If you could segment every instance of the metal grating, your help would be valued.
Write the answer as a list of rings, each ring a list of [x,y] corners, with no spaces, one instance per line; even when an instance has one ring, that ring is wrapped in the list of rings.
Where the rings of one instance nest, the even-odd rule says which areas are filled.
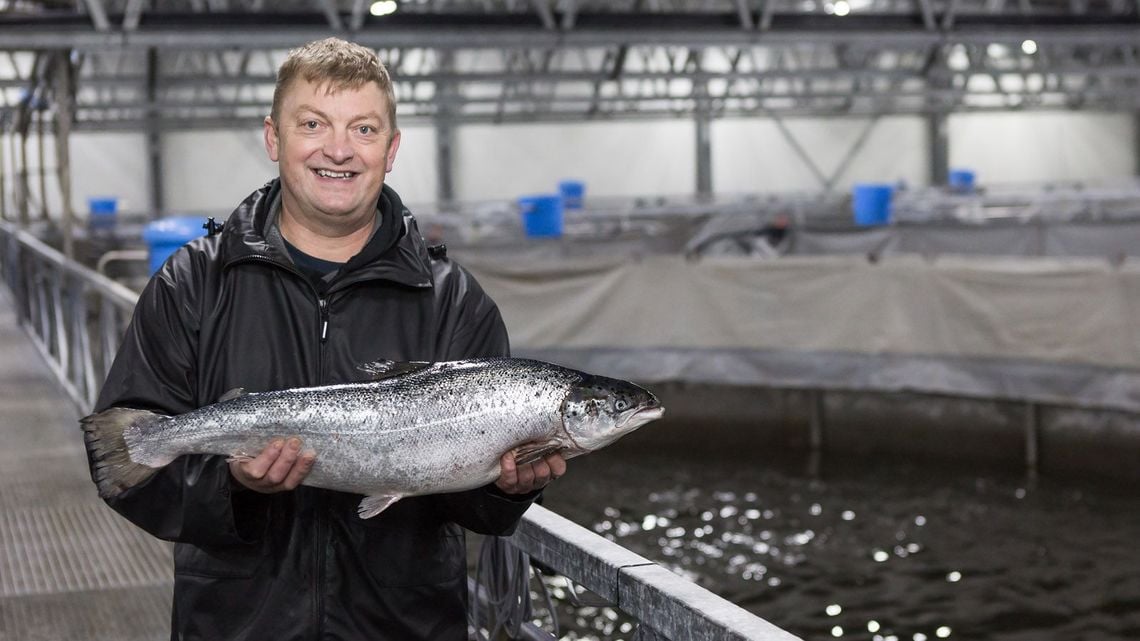
[[[0,641],[92,641],[96,640],[133,641],[159,641],[169,638],[169,626],[171,585],[148,586],[150,587],[88,592],[74,592],[12,598],[0,598]]]
[[[169,547],[128,523],[103,505],[95,503],[7,510],[0,517],[0,541],[5,542],[0,557],[0,597],[82,591],[153,585],[169,581],[172,574]]]
[[[172,558],[169,544],[153,538],[112,511],[99,500],[89,477],[75,408],[57,386],[25,334],[18,329],[5,297],[0,296],[0,441],[4,444],[0,454],[0,641],[85,641],[104,638],[119,641],[155,641],[168,638],[172,582]]]

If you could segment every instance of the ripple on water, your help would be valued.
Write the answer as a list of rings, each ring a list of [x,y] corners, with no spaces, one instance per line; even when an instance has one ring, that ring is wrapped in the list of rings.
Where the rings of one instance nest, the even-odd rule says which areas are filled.
[[[546,506],[698,583],[803,638],[886,639],[924,640],[981,638],[1004,641],[1038,638],[1095,638],[1110,641],[1140,638],[1140,547],[1140,497],[1041,482],[1028,487],[1023,478],[936,473],[900,464],[827,471],[817,478],[774,464],[718,462],[715,466],[651,456],[617,462],[601,453],[573,461],[571,474],[547,491]],[[566,638],[627,639],[630,635],[614,620],[609,633],[601,634],[596,623]]]

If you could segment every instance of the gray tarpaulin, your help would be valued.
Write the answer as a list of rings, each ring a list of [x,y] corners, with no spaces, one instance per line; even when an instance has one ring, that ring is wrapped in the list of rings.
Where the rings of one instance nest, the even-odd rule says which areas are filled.
[[[1140,266],[1089,259],[943,257],[931,260],[912,255],[888,255],[874,264],[862,256],[799,256],[770,260],[723,258],[690,260],[677,256],[650,255],[639,259],[586,257],[545,260],[459,255],[501,307],[515,352],[640,381],[720,382],[749,385],[890,391],[909,390],[1140,411]]]
[[[902,225],[867,229],[863,231],[839,231],[833,232],[804,229],[794,230],[788,253],[803,255],[857,253],[902,253],[1041,257],[1095,257],[1140,256],[1140,224],[1133,222],[1113,222],[1055,223],[1035,221],[1022,224],[1011,222],[981,225]]]

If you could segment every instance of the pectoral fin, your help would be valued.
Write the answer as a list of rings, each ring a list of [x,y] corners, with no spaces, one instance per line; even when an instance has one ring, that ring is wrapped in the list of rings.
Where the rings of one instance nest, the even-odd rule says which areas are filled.
[[[377,381],[409,374],[416,372],[431,366],[431,363],[419,361],[399,362],[388,360],[381,360],[373,362],[362,364],[356,368],[365,375],[365,380],[372,381]]]
[[[365,497],[361,502],[358,508],[358,514],[361,519],[367,519],[376,516],[403,497],[400,495],[371,495]]]
[[[235,399],[245,395],[245,391],[244,388],[238,387],[229,390],[222,395],[218,400],[219,403]]]
[[[519,446],[515,450],[515,461],[516,465],[523,465],[532,463],[545,457],[545,456],[559,452],[562,448],[562,444],[556,441],[548,441],[546,442],[539,442],[525,443]]]

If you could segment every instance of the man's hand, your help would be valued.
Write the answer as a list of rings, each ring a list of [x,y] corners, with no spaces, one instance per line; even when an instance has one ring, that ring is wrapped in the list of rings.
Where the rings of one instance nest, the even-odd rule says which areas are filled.
[[[273,439],[258,456],[250,459],[231,461],[229,465],[232,476],[243,486],[260,493],[273,493],[296,489],[311,470],[317,453],[311,451],[301,452],[302,443],[299,438],[294,437],[287,439]]]
[[[525,494],[543,488],[551,481],[564,475],[567,467],[566,462],[562,455],[555,453],[526,465],[516,466],[514,452],[510,451],[503,455],[500,460],[501,474],[495,485],[504,492],[510,494]]]

